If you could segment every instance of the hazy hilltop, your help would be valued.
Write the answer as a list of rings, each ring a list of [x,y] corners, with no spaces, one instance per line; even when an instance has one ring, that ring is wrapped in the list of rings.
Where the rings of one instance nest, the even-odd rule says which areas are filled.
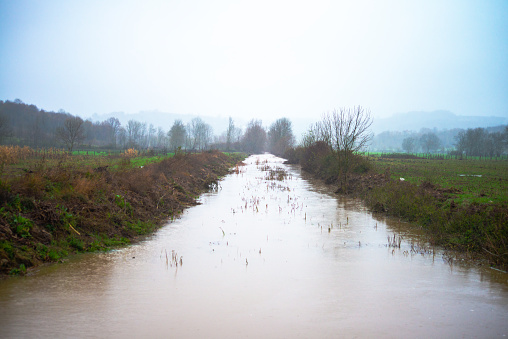
[[[504,117],[486,116],[463,116],[457,115],[449,111],[440,110],[429,112],[415,111],[404,113],[397,113],[390,117],[386,118],[375,119],[372,128],[376,134],[385,131],[418,131],[423,128],[434,129],[462,129],[484,127],[482,128],[508,124],[508,118]]]

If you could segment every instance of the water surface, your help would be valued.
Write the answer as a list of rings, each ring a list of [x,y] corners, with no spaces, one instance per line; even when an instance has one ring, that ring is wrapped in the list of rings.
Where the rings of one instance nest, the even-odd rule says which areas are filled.
[[[419,237],[398,220],[373,216],[359,201],[337,197],[326,187],[304,176],[298,168],[282,165],[282,159],[267,155],[249,157],[240,173],[227,176],[217,191],[203,195],[198,206],[189,209],[181,216],[141,243],[113,252],[75,256],[65,263],[41,268],[31,276],[0,281],[0,337],[123,337],[250,338],[403,337],[502,337],[508,335],[508,275],[485,268],[468,267],[444,260],[441,252],[416,243]],[[290,174],[283,180],[269,180],[270,170],[285,169]],[[400,248],[390,247],[387,237],[403,237]]]

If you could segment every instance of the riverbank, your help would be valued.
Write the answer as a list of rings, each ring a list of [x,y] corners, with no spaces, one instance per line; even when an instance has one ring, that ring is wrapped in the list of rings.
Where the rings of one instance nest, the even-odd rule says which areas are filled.
[[[74,256],[65,263],[42,267],[28,277],[0,280],[0,326],[3,338],[103,337],[112,338],[138,337],[215,338],[333,338],[338,336],[366,338],[419,337],[501,337],[507,333],[508,295],[507,274],[459,263],[450,265],[439,249],[434,250],[418,242],[420,232],[412,232],[407,223],[369,213],[359,199],[338,196],[295,166],[284,166],[282,159],[266,154],[246,158],[239,174],[229,175],[220,181],[220,192],[201,195],[199,206],[188,208],[182,216],[136,245],[109,252]],[[400,248],[388,245],[387,237],[404,235]],[[370,324],[365,326],[366,313]]]
[[[66,158],[51,165],[34,166],[24,170],[24,174],[4,176],[0,183],[0,274],[24,274],[28,268],[47,262],[58,262],[72,253],[104,250],[134,242],[142,235],[152,232],[169,220],[178,216],[185,208],[196,204],[196,198],[204,191],[218,188],[218,180],[229,172],[230,168],[243,158],[239,155],[228,155],[218,152],[205,152],[197,154],[181,154],[142,166],[131,167],[131,163],[135,161],[135,157],[125,157],[119,166],[109,166],[107,160],[97,167],[73,161],[72,157]]]
[[[329,150],[316,147],[320,152],[307,152],[301,149],[288,155],[291,163],[301,163],[303,169],[322,179],[327,183],[338,187],[337,193],[360,197],[372,211],[395,216],[412,223],[426,232],[429,243],[440,246],[470,258],[485,259],[494,267],[508,270],[508,208],[506,196],[508,181],[508,162],[504,161],[493,162],[474,160],[386,159],[355,156],[346,183],[339,183],[337,179],[341,173],[340,169]]]

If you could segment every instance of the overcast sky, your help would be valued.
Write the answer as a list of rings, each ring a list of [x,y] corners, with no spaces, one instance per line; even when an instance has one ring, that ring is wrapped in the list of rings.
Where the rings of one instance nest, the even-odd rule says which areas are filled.
[[[269,120],[280,117],[316,117],[335,108],[361,105],[371,110],[373,117],[386,117],[398,112],[448,110],[460,115],[485,115],[508,117],[508,1],[465,0],[379,1],[189,1],[51,1],[0,0],[0,100],[13,100],[17,98],[46,110],[64,110],[83,117],[121,111],[132,114],[144,110],[213,116],[254,117]]]

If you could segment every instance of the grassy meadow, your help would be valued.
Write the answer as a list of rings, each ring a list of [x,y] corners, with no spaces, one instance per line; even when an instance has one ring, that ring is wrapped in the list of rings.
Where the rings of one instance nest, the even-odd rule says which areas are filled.
[[[448,190],[451,197],[459,204],[468,204],[475,203],[484,204],[495,203],[508,204],[508,160],[481,160],[431,159],[408,159],[377,157],[369,157],[378,173],[389,173],[391,179],[398,180],[402,179],[416,185],[420,185],[424,182],[429,182],[441,188]]]

